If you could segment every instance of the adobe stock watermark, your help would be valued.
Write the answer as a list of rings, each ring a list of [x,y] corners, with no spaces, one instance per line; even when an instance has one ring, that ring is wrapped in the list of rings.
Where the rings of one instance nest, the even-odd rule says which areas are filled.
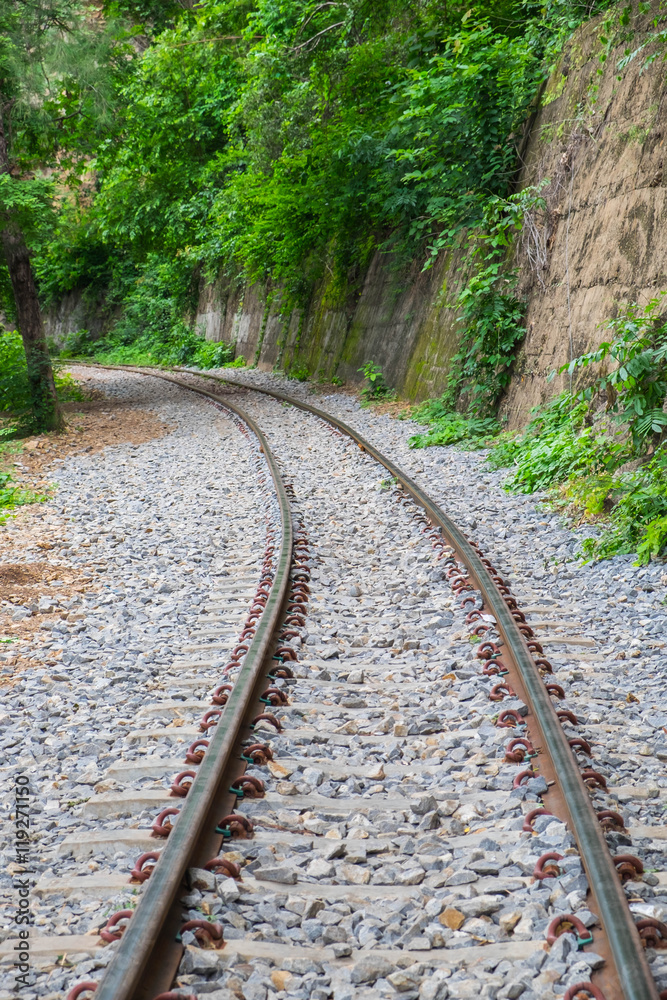
[[[31,909],[31,895],[32,879],[30,837],[30,806],[32,796],[29,779],[26,775],[19,774],[15,778],[14,830],[15,838],[13,885],[15,896],[15,912],[14,921],[16,925],[14,952],[15,981],[17,987],[29,987],[31,970],[29,929],[33,922],[33,915]]]

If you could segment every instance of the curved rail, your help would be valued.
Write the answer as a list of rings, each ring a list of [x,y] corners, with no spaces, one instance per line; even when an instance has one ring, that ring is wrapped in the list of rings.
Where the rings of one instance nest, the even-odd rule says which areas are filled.
[[[424,511],[433,525],[438,526],[467,568],[486,605],[495,618],[500,633],[524,688],[529,707],[542,739],[541,748],[550,760],[552,772],[557,776],[562,791],[570,829],[576,840],[602,926],[608,941],[617,985],[624,1000],[658,1000],[659,995],[648,965],[641,940],[605,839],[603,829],[595,812],[572,750],[528,646],[501,593],[479,554],[465,535],[437,504],[432,501],[411,478],[351,426],[323,410],[279,391],[252,386],[229,379],[185,368],[177,370],[229,386],[263,394],[307,412],[332,425],[355,441],[359,447],[385,468]],[[90,366],[132,371],[184,384],[163,372],[129,366]],[[124,993],[105,992],[99,993],[100,1000],[116,1000]],[[219,402],[221,398],[194,389]]]
[[[570,828],[576,840],[609,945],[619,985],[625,1000],[658,1000],[658,992],[647,962],[643,946],[600,824],[567,738],[526,642],[502,595],[478,553],[461,530],[420,488],[416,483],[352,427],[323,410],[281,392],[247,385],[217,376],[205,375],[215,381],[261,393],[306,411],[331,424],[351,438],[390,473],[425,512],[432,523],[440,528],[467,567],[493,616],[520,676],[544,743],[544,750],[549,756],[563,792],[570,819]]]
[[[237,414],[257,437],[270,470],[278,498],[281,518],[281,538],[274,579],[267,602],[229,698],[171,833],[161,853],[152,875],[143,888],[138,905],[95,993],[96,1000],[124,1000],[139,995],[146,966],[178,893],[201,829],[208,819],[230,755],[236,742],[278,625],[288,592],[293,540],[293,530],[289,502],[276,461],[261,430],[244,411],[225,401],[223,405]],[[202,389],[197,389],[167,375],[159,376],[212,400],[219,406],[220,399]],[[174,937],[181,927],[175,926]]]

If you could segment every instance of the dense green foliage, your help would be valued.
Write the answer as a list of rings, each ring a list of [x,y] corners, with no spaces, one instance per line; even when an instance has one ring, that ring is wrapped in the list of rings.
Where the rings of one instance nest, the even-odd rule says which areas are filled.
[[[376,248],[391,250],[396,264],[417,258],[425,266],[469,232],[505,234],[521,225],[512,195],[522,125],[551,58],[568,32],[607,4],[552,0],[544,6],[528,0],[489,0],[473,5],[442,0],[355,0],[320,3],[313,0],[205,0],[201,3],[105,0],[105,25],[125,55],[122,72],[111,59],[114,120],[89,143],[95,182],[86,173],[59,213],[57,232],[40,244],[36,260],[44,300],[58,299],[64,291],[84,287],[91,296],[104,291],[108,305],[122,314],[111,335],[115,351],[147,338],[156,340],[160,358],[177,356],[203,276],[226,271],[231,280],[262,282],[283,288],[284,306],[307,304],[316,282],[326,281],[333,292],[354,286]],[[504,274],[509,240],[472,245],[470,294],[462,299],[463,337],[456,384],[475,413],[489,411],[506,380],[508,366],[522,331],[523,308]],[[139,33],[144,41],[130,48],[127,42]]]
[[[443,445],[458,444],[469,450],[476,450],[487,446],[495,439],[502,427],[494,417],[479,417],[453,412],[449,404],[441,399],[432,399],[426,401],[413,409],[412,417],[419,422],[429,424],[429,429],[426,433],[414,435],[409,439],[409,447],[422,448],[434,445]]]
[[[667,416],[664,407],[667,390],[667,322],[659,314],[660,298],[640,309],[636,304],[629,305],[605,325],[612,335],[597,351],[577,358],[561,370],[573,374],[596,363],[598,374],[586,388],[561,394],[535,415],[522,435],[514,438],[504,435],[490,453],[489,460],[494,467],[514,466],[510,487],[525,493],[560,486],[551,497],[563,499],[573,512],[586,518],[605,517],[610,524],[600,535],[585,542],[584,551],[594,557],[637,551],[641,562],[659,554],[667,543]],[[638,467],[624,472],[627,463]]]
[[[490,462],[514,467],[510,488],[527,491],[550,489],[586,518],[609,517],[609,530],[587,544],[594,556],[638,548],[642,559],[660,553],[667,537],[664,476],[667,378],[667,337],[655,302],[645,311],[631,306],[610,324],[610,337],[597,352],[573,360],[568,370],[574,387],[537,414],[519,438],[502,433],[494,415],[524,330],[524,310],[513,269],[514,245],[530,213],[544,207],[538,189],[515,192],[518,153],[524,125],[558,47],[581,22],[612,7],[601,27],[599,59],[623,38],[633,59],[630,7],[572,0],[484,0],[472,6],[450,0],[199,0],[103,0],[99,18],[80,0],[7,0],[0,15],[0,82],[11,100],[13,154],[21,169],[0,178],[0,209],[19,218],[29,240],[44,303],[75,289],[104,304],[114,323],[102,342],[82,331],[69,337],[64,356],[93,355],[107,361],[214,366],[231,363],[235,345],[206,345],[193,325],[201,282],[223,272],[230,283],[262,282],[270,296],[281,289],[281,309],[306,308],[318,282],[332,300],[355,289],[375,251],[385,251],[396,268],[417,260],[425,269],[450,248],[467,248],[457,300],[461,334],[444,395],[417,411],[430,429],[412,439],[413,446],[452,443],[484,448],[494,439]],[[364,368],[366,401],[389,398],[382,372],[370,361]],[[20,15],[26,11],[38,27],[39,51],[25,43]],[[0,383],[0,393],[20,411],[20,376]],[[0,266],[0,297],[11,320],[7,276]],[[289,369],[296,378],[309,375],[298,356]]]
[[[26,360],[20,335],[15,331],[0,331],[0,414],[4,413],[23,422],[30,408],[30,398]],[[61,401],[78,400],[84,398],[77,384],[69,374],[55,371],[54,375],[58,394]]]
[[[414,436],[409,443],[415,448],[456,443],[467,449],[490,448],[486,461],[493,469],[512,468],[506,488],[527,494],[545,490],[548,501],[577,519],[601,523],[599,532],[583,542],[582,554],[592,559],[636,552],[641,563],[664,553],[667,543],[667,414],[664,407],[667,394],[667,320],[660,314],[661,296],[642,308],[631,303],[604,325],[610,336],[596,351],[576,358],[560,372],[576,376],[595,364],[595,376],[584,387],[561,393],[543,407],[537,409],[521,434],[504,433],[496,420],[450,412],[447,399],[430,400],[413,410],[412,417],[429,425],[428,432]]]
[[[8,165],[0,163],[0,216],[4,224],[10,217],[18,223],[37,260],[47,262],[54,239],[60,242],[60,228],[68,210],[63,197],[67,186],[76,192],[80,184],[80,170],[112,131],[118,91],[131,70],[130,49],[125,31],[119,32],[115,25],[90,16],[90,7],[82,0],[4,0],[0,7],[0,121],[4,130]],[[14,310],[5,262],[0,254],[0,308],[12,319]],[[59,242],[59,253],[68,255],[70,247]]]
[[[659,308],[666,292],[652,300],[642,309],[634,303],[621,310],[617,318],[607,322],[606,327],[613,335],[613,339],[603,342],[597,350],[574,359],[570,364],[562,369],[570,374],[595,364],[599,373],[590,385],[578,394],[578,398],[594,405],[598,401],[603,402],[616,424],[625,425],[630,435],[630,448],[634,455],[642,454],[649,438],[659,439],[667,427],[667,414],[664,409],[667,392],[667,321],[659,316]]]
[[[417,7],[402,0],[303,5],[296,1],[279,4],[206,3],[194,22],[163,33],[147,53],[122,95],[126,103],[123,138],[98,152],[101,189],[96,208],[100,236],[106,243],[123,241],[137,263],[145,263],[147,253],[180,254],[193,264],[224,265],[248,278],[285,282],[293,295],[305,294],[328,264],[339,277],[364,262],[378,243],[422,248],[479,219],[489,189],[502,190],[515,170],[515,148],[506,138],[519,123],[534,92],[539,63],[525,38],[511,39],[479,18],[443,17],[443,5],[433,1]]]
[[[163,340],[154,331],[144,332],[127,343],[119,335],[101,340],[92,340],[88,331],[84,330],[68,335],[59,358],[68,359],[93,358],[103,364],[152,365],[164,366],[185,365],[203,369],[226,367],[245,367],[244,357],[234,358],[234,346],[223,342],[207,342],[184,324],[179,328],[169,330]]]
[[[592,471],[604,470],[622,450],[622,445],[610,438],[599,422],[587,423],[589,413],[588,404],[574,400],[568,392],[556,397],[548,406],[536,412],[523,434],[516,438],[505,436],[491,451],[489,462],[494,468],[513,465],[514,469],[510,484],[512,488],[525,493],[531,493]]]
[[[589,521],[604,517],[604,528],[599,534],[584,541],[582,551],[588,558],[605,558],[617,554],[637,553],[639,563],[643,564],[663,553],[667,544],[667,455],[663,449],[653,459],[634,471],[589,475],[569,480],[558,499],[563,506],[584,514]]]
[[[395,391],[387,384],[385,376],[379,367],[372,362],[367,362],[359,370],[364,376],[364,385],[361,391],[362,400],[366,403],[373,402],[387,401],[395,398]]]

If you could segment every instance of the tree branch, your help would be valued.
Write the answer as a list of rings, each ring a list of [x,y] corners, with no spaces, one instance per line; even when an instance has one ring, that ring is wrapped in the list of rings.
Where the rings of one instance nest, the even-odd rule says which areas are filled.
[[[344,26],[345,22],[341,21],[327,27],[316,34],[306,41],[293,48],[292,51],[294,53],[307,46],[326,33],[339,27]]]
[[[302,31],[317,13],[327,7],[330,7],[342,5],[349,8],[349,6],[346,2],[341,4],[340,0],[328,0],[326,2],[319,4],[299,27],[297,35]]]
[[[266,36],[256,35],[251,36],[235,35],[228,35],[226,36],[221,36],[191,40],[182,42],[162,42],[159,44],[169,45],[173,47],[178,47],[190,45],[201,44],[208,42],[224,41],[229,40],[242,40],[248,37],[253,40],[261,40]]]

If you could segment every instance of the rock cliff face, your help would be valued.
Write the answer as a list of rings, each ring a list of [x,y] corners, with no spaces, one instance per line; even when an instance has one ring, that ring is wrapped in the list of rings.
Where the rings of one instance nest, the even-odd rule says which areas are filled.
[[[118,319],[120,314],[118,308],[110,308],[102,294],[92,297],[75,290],[64,295],[63,299],[44,313],[45,331],[48,339],[61,348],[69,334],[84,329],[89,331],[93,337],[98,337],[107,331],[114,320]]]
[[[667,120],[665,67],[662,56],[645,68],[646,58],[656,50],[649,46],[622,71],[617,68],[626,48],[634,50],[648,37],[649,23],[611,51],[602,65],[599,23],[592,23],[577,33],[550,78],[528,144],[521,180],[523,186],[549,180],[543,190],[548,209],[524,231],[524,246],[520,256],[522,293],[528,298],[527,331],[502,408],[512,427],[524,422],[531,407],[551,396],[564,381],[547,384],[548,372],[600,343],[606,335],[599,325],[617,313],[620,304],[635,301],[645,304],[667,287],[667,200],[663,169]]]
[[[648,47],[619,72],[618,65],[627,48],[636,50],[652,29],[648,20],[611,50],[603,64],[600,21],[592,22],[577,32],[548,80],[526,147],[520,186],[542,184],[547,210],[528,220],[518,254],[521,294],[527,299],[526,336],[515,363],[512,381],[500,407],[512,428],[524,423],[532,409],[564,385],[563,377],[547,383],[549,373],[605,338],[600,324],[617,313],[619,305],[632,301],[647,302],[667,287],[667,192],[663,175],[667,121],[667,83],[662,56],[646,67],[646,60],[656,49]],[[269,302],[257,289],[225,298],[222,307],[216,286],[203,291],[198,318],[213,339],[237,339],[240,352],[263,367],[297,361],[312,371],[356,380],[359,366],[372,358],[404,397],[419,399],[442,392],[457,337],[456,316],[452,306],[462,260],[454,255],[423,275],[416,266],[409,274],[394,271],[388,258],[377,254],[357,290],[336,301],[325,288],[318,291],[304,315],[281,315],[279,295]]]
[[[645,68],[650,46],[619,71],[618,65],[626,49],[637,49],[651,30],[649,19],[615,47],[601,64],[600,21],[592,22],[576,32],[548,82],[525,149],[520,185],[543,184],[547,210],[527,220],[518,254],[521,294],[527,299],[526,336],[515,363],[512,381],[500,406],[511,428],[524,423],[533,407],[557,391],[564,381],[546,382],[551,371],[604,339],[600,324],[615,314],[621,303],[649,300],[667,287],[667,197],[663,174],[667,84],[662,56]],[[398,270],[388,256],[377,254],[364,275],[342,292],[323,283],[304,310],[289,308],[279,290],[231,287],[221,279],[202,288],[195,320],[210,340],[236,341],[238,352],[262,368],[293,366],[314,375],[360,381],[359,366],[372,359],[402,396],[417,400],[442,393],[457,339],[456,313],[452,306],[460,279],[461,255],[452,254],[427,272]],[[65,331],[90,323],[70,323],[68,312],[78,308],[74,299],[51,320],[50,331],[60,339]]]
[[[456,349],[456,314],[448,303],[452,299],[451,288],[456,283],[458,260],[446,259],[424,274],[416,264],[409,271],[396,269],[385,255],[376,254],[362,280],[342,292],[325,285],[317,289],[305,310],[287,307],[279,289],[271,294],[256,286],[244,289],[230,289],[222,280],[203,288],[195,321],[211,340],[236,341],[238,353],[262,367],[296,368],[326,377],[336,374],[348,381],[361,381],[358,369],[370,359],[381,367],[391,384],[408,398],[423,398],[443,391],[449,360]]]

